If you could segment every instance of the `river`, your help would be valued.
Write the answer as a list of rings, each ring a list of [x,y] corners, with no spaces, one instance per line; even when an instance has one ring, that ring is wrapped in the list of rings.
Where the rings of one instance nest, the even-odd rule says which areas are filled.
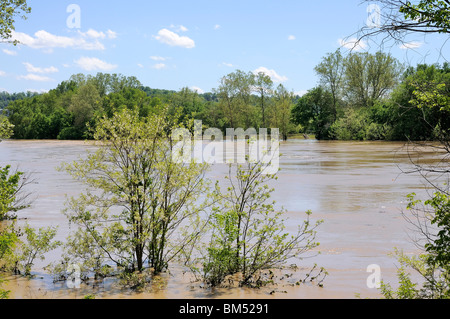
[[[292,139],[282,143],[279,178],[274,187],[273,199],[287,210],[288,228],[294,228],[304,219],[304,212],[311,209],[313,220],[324,219],[317,233],[320,255],[301,262],[301,267],[293,275],[297,280],[304,277],[306,268],[315,264],[329,271],[322,288],[310,283],[297,286],[285,279],[274,286],[256,290],[247,288],[211,289],[202,288],[200,283],[192,282],[190,276],[175,267],[161,280],[162,284],[142,293],[135,293],[119,289],[110,281],[97,286],[84,286],[80,289],[69,289],[63,284],[53,284],[50,276],[42,271],[42,267],[61,257],[58,250],[47,254],[45,262],[36,263],[36,279],[32,280],[11,276],[3,288],[11,290],[10,298],[79,298],[90,293],[96,294],[97,298],[310,298],[380,298],[379,290],[367,287],[367,279],[371,274],[366,267],[374,264],[380,267],[383,281],[394,282],[397,262],[390,254],[396,247],[413,254],[417,249],[410,240],[410,226],[402,216],[407,204],[406,195],[415,191],[422,198],[426,197],[426,185],[418,174],[403,174],[401,168],[408,168],[411,164],[403,143],[387,142],[321,142],[313,140]],[[74,161],[94,146],[84,142],[66,141],[25,141],[7,140],[0,143],[0,166],[11,165],[25,172],[32,172],[35,182],[28,187],[35,199],[31,207],[19,213],[19,224],[26,223],[33,227],[59,226],[57,240],[64,241],[70,230],[66,217],[62,214],[67,196],[76,196],[83,188],[66,173],[55,170],[61,163]],[[210,170],[209,177],[214,180],[223,178],[226,170],[223,166]]]

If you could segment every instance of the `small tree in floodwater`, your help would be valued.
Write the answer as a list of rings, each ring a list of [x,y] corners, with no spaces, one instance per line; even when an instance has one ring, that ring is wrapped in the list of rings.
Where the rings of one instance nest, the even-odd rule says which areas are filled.
[[[269,200],[274,189],[268,187],[268,182],[277,179],[275,174],[268,175],[263,173],[268,164],[260,162],[252,163],[248,161],[245,165],[230,165],[227,178],[229,185],[226,192],[221,194],[221,205],[215,209],[211,222],[211,236],[199,259],[193,261],[191,265],[195,272],[201,276],[205,282],[211,286],[218,286],[230,275],[240,274],[240,285],[252,285],[259,286],[263,284],[261,277],[262,270],[272,269],[281,266],[291,258],[297,258],[319,245],[315,242],[316,228],[323,222],[310,223],[311,212],[306,212],[306,219],[294,234],[289,234],[286,230],[285,220],[282,219],[285,212],[275,210],[275,202]]]
[[[197,204],[199,198],[206,193],[206,184],[204,176],[208,166],[192,162],[182,164],[177,163],[172,154],[175,148],[175,142],[169,134],[175,129],[183,126],[163,108],[159,113],[143,118],[135,111],[125,110],[115,114],[112,118],[102,118],[93,131],[93,137],[99,144],[98,151],[88,154],[86,158],[64,166],[65,170],[89,187],[80,197],[69,199],[65,212],[71,224],[77,225],[77,231],[68,238],[63,264],[54,270],[64,272],[69,264],[80,264],[83,273],[92,272],[97,276],[105,276],[114,271],[131,274],[150,268],[155,275],[166,269],[169,263],[195,243],[209,220],[198,218],[203,206]],[[183,231],[185,226],[189,226],[189,231]]]

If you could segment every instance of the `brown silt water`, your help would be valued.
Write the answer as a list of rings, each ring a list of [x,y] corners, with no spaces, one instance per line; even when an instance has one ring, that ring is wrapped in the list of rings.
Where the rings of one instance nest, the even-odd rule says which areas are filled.
[[[292,139],[281,144],[280,170],[277,181],[273,182],[274,191],[273,198],[279,207],[283,206],[286,210],[287,229],[294,230],[304,220],[306,211],[313,211],[312,220],[325,220],[317,230],[317,240],[321,244],[314,251],[311,257],[297,262],[298,268],[288,267],[274,272],[275,283],[260,289],[236,287],[210,289],[195,281],[191,274],[178,265],[172,265],[169,272],[163,274],[152,282],[148,289],[138,292],[122,289],[112,280],[82,285],[80,289],[69,289],[65,283],[53,283],[51,276],[41,269],[46,265],[61,258],[61,249],[47,253],[45,261],[34,264],[35,280],[10,276],[2,288],[11,291],[10,299],[44,298],[80,298],[89,294],[95,294],[97,298],[133,298],[137,299],[156,298],[164,299],[197,298],[231,298],[235,299],[274,298],[301,298],[305,299],[330,298],[381,297],[378,289],[368,287],[368,279],[372,272],[367,270],[370,265],[380,266],[382,280],[395,283],[397,266],[395,258],[389,255],[395,247],[411,255],[418,250],[410,240],[410,226],[401,214],[406,211],[407,195],[414,192],[418,194],[418,198],[427,198],[427,186],[419,174],[404,174],[401,170],[410,167],[411,162],[403,143],[387,142],[321,142],[313,140]],[[35,228],[58,226],[57,240],[64,241],[71,229],[66,218],[62,213],[67,197],[75,196],[83,190],[83,186],[65,173],[55,170],[62,162],[72,162],[95,147],[88,143],[69,141],[21,141],[9,140],[0,143],[0,166],[10,164],[21,171],[33,173],[34,182],[28,188],[35,198],[33,205],[19,213],[19,225],[26,223]],[[314,283],[294,284],[304,278],[314,264],[327,270],[328,274],[321,288]],[[213,180],[222,180],[228,171],[226,166],[216,164],[207,175]],[[433,153],[426,153],[424,160],[433,161]]]

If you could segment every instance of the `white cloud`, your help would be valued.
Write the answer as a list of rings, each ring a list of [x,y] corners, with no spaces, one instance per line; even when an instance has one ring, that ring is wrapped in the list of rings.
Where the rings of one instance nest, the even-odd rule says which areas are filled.
[[[46,68],[41,68],[33,66],[31,63],[28,63],[26,62],[22,64],[24,64],[28,72],[33,73],[42,73],[40,74],[55,73],[60,71],[55,67],[53,66]]]
[[[167,59],[167,58],[159,56],[150,56],[150,60],[151,59],[155,61],[166,61]]]
[[[90,29],[86,32],[77,31],[79,32],[77,33],[83,37],[85,37],[95,39],[104,39],[106,38],[113,39],[117,38],[117,33],[111,30],[108,30],[105,35],[105,33],[101,31],[97,31],[93,29]]]
[[[0,70],[0,76],[6,76],[6,73],[5,72]]]
[[[407,50],[408,49],[415,49],[420,48],[423,44],[422,42],[418,42],[414,41],[412,42],[404,43],[398,47],[401,49]]]
[[[166,68],[166,64],[162,63],[159,63],[154,65],[151,67],[158,70],[161,69]]]
[[[214,27],[214,30],[217,30],[221,28],[222,27],[218,24],[217,23]]]
[[[230,63],[223,62],[222,65],[229,67],[234,67],[234,65]]]
[[[43,82],[47,82],[52,81],[54,80],[50,78],[45,76],[35,75],[37,74],[31,74],[30,72],[30,74],[19,76],[18,79],[22,79],[32,81]]]
[[[18,53],[15,51],[10,50],[6,49],[1,50],[6,54],[12,56],[17,56]]]
[[[108,30],[107,33],[108,38],[111,39],[116,39],[117,37],[117,33],[111,30]]]
[[[262,73],[263,73],[270,77],[272,80],[272,81],[277,83],[281,82],[285,82],[289,79],[285,76],[281,76],[274,70],[269,70],[268,68],[264,67],[260,67],[252,72],[255,74]]]
[[[351,38],[349,39],[339,39],[338,42],[340,46],[351,50],[358,51],[362,51],[366,49],[367,48],[367,44],[363,40],[359,40],[355,38]]]
[[[105,33],[97,31],[93,29],[89,29],[88,31],[84,33],[80,31],[77,32],[81,35],[81,36],[96,39],[103,39],[106,37]]]
[[[155,37],[157,40],[163,43],[167,44],[171,46],[178,46],[186,48],[193,48],[195,47],[195,43],[193,40],[186,36],[181,36],[167,29],[161,29]]]
[[[136,65],[141,68],[145,68],[143,67],[145,66],[139,63]]]
[[[12,31],[12,36],[11,40],[17,40],[22,44],[31,48],[36,49],[43,49],[49,52],[55,48],[71,48],[87,50],[104,50],[105,48],[103,44],[98,41],[98,38],[96,38],[92,41],[88,41],[85,39],[90,31],[86,32],[86,36],[82,36],[77,38],[72,37],[60,36],[55,35],[48,32],[44,30],[41,30],[36,32],[33,36],[23,33]],[[90,37],[94,36],[94,35],[98,36],[97,31],[93,30],[90,33]]]
[[[97,58],[83,57],[79,59],[74,62],[81,68],[87,71],[93,71],[97,70],[106,71],[110,71],[118,67],[117,65],[110,64]]]
[[[288,40],[292,41],[297,39],[296,38],[294,35],[290,35],[288,36]]]
[[[196,86],[191,86],[190,89],[197,92],[198,94],[202,94],[206,92],[200,88]]]
[[[184,27],[186,26],[180,25],[172,25],[174,24],[170,25],[170,28],[176,31],[177,32],[185,32],[189,31],[188,28]]]

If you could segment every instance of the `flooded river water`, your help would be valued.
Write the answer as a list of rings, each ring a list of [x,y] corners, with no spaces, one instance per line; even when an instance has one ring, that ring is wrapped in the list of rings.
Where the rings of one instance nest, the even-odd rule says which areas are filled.
[[[410,163],[403,143],[379,142],[323,142],[293,139],[282,143],[279,178],[274,187],[273,199],[287,210],[288,227],[294,228],[303,220],[305,211],[312,210],[314,219],[323,219],[324,223],[318,230],[317,239],[320,243],[320,255],[300,262],[300,269],[292,275],[297,280],[304,277],[302,269],[315,264],[326,269],[329,273],[322,288],[311,284],[297,286],[282,279],[277,286],[258,289],[239,288],[210,290],[201,287],[200,283],[191,282],[190,277],[174,267],[159,286],[144,292],[136,293],[121,290],[106,282],[96,287],[84,286],[80,289],[69,289],[63,284],[53,284],[50,276],[42,272],[42,267],[59,258],[60,251],[50,252],[43,263],[36,263],[36,279],[9,277],[3,288],[11,291],[10,298],[78,298],[90,293],[96,294],[97,298],[350,298],[357,296],[376,298],[380,296],[378,290],[367,287],[368,265],[380,265],[383,281],[395,281],[397,262],[389,255],[396,247],[413,254],[416,248],[409,239],[409,225],[401,215],[406,207],[406,195],[415,191],[419,196],[426,197],[424,181],[417,174],[403,174],[400,167],[407,168]],[[69,231],[69,225],[62,212],[67,196],[77,195],[83,188],[65,173],[55,170],[62,162],[72,162],[92,146],[82,142],[46,141],[3,141],[0,145],[0,167],[9,164],[25,172],[32,172],[36,182],[28,187],[36,199],[31,207],[19,213],[19,224],[26,222],[33,227],[59,226],[57,240],[64,241]],[[227,168],[219,165],[210,171],[209,177],[214,180],[223,178]]]

